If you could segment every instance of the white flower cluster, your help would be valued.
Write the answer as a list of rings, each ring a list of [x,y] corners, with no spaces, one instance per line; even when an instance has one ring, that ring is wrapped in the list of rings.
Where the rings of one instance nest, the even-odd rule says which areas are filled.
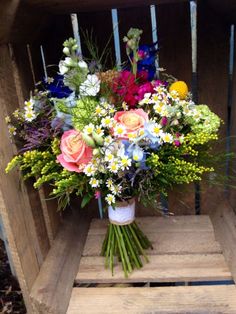
[[[25,104],[24,109],[24,117],[27,122],[32,122],[36,117],[37,116],[34,110],[34,100],[32,99],[28,100],[30,101],[25,101],[24,106]]]

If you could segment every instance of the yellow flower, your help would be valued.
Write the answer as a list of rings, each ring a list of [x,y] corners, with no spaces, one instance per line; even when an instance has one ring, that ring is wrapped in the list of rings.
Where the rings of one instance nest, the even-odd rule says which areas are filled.
[[[188,88],[187,84],[183,81],[177,81],[173,83],[172,83],[169,89],[169,91],[170,93],[174,91],[176,91],[177,92],[179,97],[181,100],[185,99],[188,93]]]

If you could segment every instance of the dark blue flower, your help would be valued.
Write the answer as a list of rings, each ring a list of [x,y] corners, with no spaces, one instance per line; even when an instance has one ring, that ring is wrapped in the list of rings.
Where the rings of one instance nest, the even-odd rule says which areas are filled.
[[[63,76],[58,74],[54,77],[53,82],[50,83],[44,82],[44,84],[46,88],[50,93],[50,97],[57,98],[65,98],[69,96],[72,92],[68,87],[64,85],[63,80]]]

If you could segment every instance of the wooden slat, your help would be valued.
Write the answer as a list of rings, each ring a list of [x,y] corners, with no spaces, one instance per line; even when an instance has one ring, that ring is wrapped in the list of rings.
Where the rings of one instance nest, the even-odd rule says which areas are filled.
[[[114,271],[114,276],[111,275],[110,269],[105,269],[104,264],[104,257],[82,257],[78,273],[75,280],[80,283],[101,283],[124,282],[169,282],[196,281],[219,280],[223,280],[232,279],[231,274],[226,264],[222,254],[193,254],[189,255],[154,255],[149,256],[150,262],[145,264],[145,266],[140,270],[136,270],[130,274],[129,279],[126,279],[120,264],[115,266]]]
[[[186,82],[190,89],[191,83],[191,32],[190,21],[189,2],[184,2],[182,3],[173,3],[170,5],[161,5],[157,7],[157,25],[159,44],[160,49],[159,56],[159,66],[165,68],[167,73],[172,75],[178,79]],[[180,215],[187,214],[194,214],[194,185],[180,185],[170,190],[168,194],[168,203],[170,211]]]
[[[56,237],[48,254],[41,268],[38,276],[31,290],[31,301],[36,313],[64,314],[67,309],[75,276],[77,271],[85,240],[89,224],[89,219],[83,214],[82,216],[78,211],[72,212],[64,221],[57,236]]]
[[[165,313],[172,314],[184,314],[188,313],[201,314],[218,313],[231,314],[236,313],[236,288],[232,285],[226,286],[195,286],[175,287],[141,288],[81,288],[74,288],[67,314],[75,314],[79,313],[88,314],[93,314],[128,313],[139,314],[156,313],[161,314]]]
[[[29,296],[28,293],[38,273],[39,269],[41,249],[40,248],[29,202],[25,194],[25,190],[23,184],[19,184],[20,177],[16,170],[6,176],[5,167],[12,157],[14,153],[13,147],[9,139],[9,135],[5,121],[5,116],[17,108],[18,102],[12,69],[12,65],[9,51],[7,46],[0,46],[0,106],[1,110],[0,119],[1,134],[0,157],[0,187],[2,198],[0,210],[10,247],[15,268],[24,296],[29,312],[30,312]]]
[[[236,283],[236,215],[233,209],[230,204],[229,200],[225,200],[219,204],[215,211],[212,215],[212,220],[215,230],[216,238],[220,243],[222,247],[225,258],[230,269],[233,277]]]
[[[86,1],[66,0],[68,1],[60,0],[25,0],[23,1],[35,8],[41,8],[54,13],[63,13],[67,12],[70,13],[73,11],[93,11],[109,9],[119,7],[117,8],[124,7],[129,7],[146,6],[153,3],[153,1],[149,0],[144,1],[140,0],[132,0],[128,1],[122,0],[117,0],[113,1],[107,0],[100,1],[94,0]],[[185,1],[187,0],[156,0],[155,3],[160,4],[165,4]]]
[[[226,144],[227,112],[228,82],[229,51],[230,25],[222,18],[220,14],[214,11],[208,6],[206,1],[200,1],[198,4],[198,75],[199,103],[208,105],[210,109],[220,116],[224,120],[225,124],[222,125],[220,133],[220,139],[217,143],[216,151],[224,152],[226,148]],[[211,188],[208,186],[201,184],[201,213],[207,213],[214,212],[215,208],[218,204],[216,195],[218,192],[215,187]],[[225,170],[224,170],[221,162],[216,167],[221,169],[223,175]],[[222,186],[220,191],[224,191],[224,186]]]
[[[221,253],[221,248],[219,244],[215,239],[213,232],[189,233],[191,232],[161,232],[151,233],[147,232],[146,234],[152,243],[153,247],[153,250],[150,249],[146,251],[148,255],[165,254],[188,254]],[[85,247],[83,252],[83,256],[99,256],[101,251],[102,244],[104,239],[104,235],[93,235],[89,234],[86,241]]]
[[[209,216],[205,215],[197,216],[192,215],[190,216],[185,216],[163,217],[143,217],[141,218],[137,217],[136,221],[144,233],[153,233],[166,232],[170,233],[175,232],[197,232],[197,233],[213,231],[213,227]],[[108,220],[93,219],[90,226],[89,235],[105,234],[107,229]]]

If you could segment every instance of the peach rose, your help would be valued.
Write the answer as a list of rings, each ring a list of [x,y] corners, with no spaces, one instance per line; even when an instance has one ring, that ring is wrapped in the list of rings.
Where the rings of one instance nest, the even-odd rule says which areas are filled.
[[[68,130],[70,131],[65,131],[62,136],[61,141],[60,148],[62,153],[59,155],[57,157],[58,162],[66,169],[70,171],[81,172],[82,172],[85,166],[91,161],[92,157],[92,148],[86,145],[86,144],[82,138],[82,136],[80,132],[75,130]]]
[[[146,121],[148,121],[148,114],[142,109],[132,109],[128,111],[120,111],[115,113],[114,120],[118,123],[125,127],[126,133],[123,137],[124,138],[128,138],[128,134],[130,133],[134,133],[143,128]]]

